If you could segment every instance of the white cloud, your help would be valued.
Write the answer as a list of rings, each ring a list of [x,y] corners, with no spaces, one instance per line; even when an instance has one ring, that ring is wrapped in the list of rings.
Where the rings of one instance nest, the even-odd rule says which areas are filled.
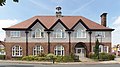
[[[5,20],[0,20],[0,40],[2,40],[3,41],[5,37],[5,33],[3,29],[2,31],[2,28],[6,28],[19,22],[17,21],[19,20],[13,19],[15,20],[7,19]]]
[[[113,25],[114,30],[115,29],[112,34],[112,41],[113,45],[120,44],[120,16],[119,16],[114,20]]]

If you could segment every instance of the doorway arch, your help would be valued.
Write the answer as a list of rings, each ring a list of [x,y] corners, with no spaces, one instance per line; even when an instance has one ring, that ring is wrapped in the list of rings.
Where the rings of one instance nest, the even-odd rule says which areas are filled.
[[[87,57],[86,56],[87,52],[87,48],[85,44],[86,43],[80,42],[76,44],[74,49],[76,57],[77,56],[79,56],[79,58]]]

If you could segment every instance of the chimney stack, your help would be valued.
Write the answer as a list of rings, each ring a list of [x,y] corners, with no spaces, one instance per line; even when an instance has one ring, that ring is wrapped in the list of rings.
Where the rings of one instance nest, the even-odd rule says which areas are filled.
[[[106,21],[107,17],[107,13],[103,13],[100,17],[101,17],[101,25],[102,25],[106,27],[107,25],[107,19]]]

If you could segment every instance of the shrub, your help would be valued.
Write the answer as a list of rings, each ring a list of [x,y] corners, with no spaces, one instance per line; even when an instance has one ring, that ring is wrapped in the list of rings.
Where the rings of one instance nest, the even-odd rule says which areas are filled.
[[[3,60],[5,59],[5,55],[0,55],[0,59]]]
[[[37,61],[45,61],[46,59],[46,57],[38,57]]]
[[[56,55],[50,53],[50,55],[49,53],[46,57],[51,60],[54,59],[56,59]]]
[[[63,62],[73,62],[74,60],[75,59],[70,56],[63,56]]]
[[[41,53],[37,56],[42,57],[46,57],[46,54],[42,53]]]
[[[31,56],[25,56],[21,59],[23,60],[30,61],[34,60],[35,56],[29,55]]]
[[[113,54],[109,54],[109,57],[107,57],[111,60],[115,60],[114,59],[116,56]]]
[[[13,60],[22,60],[22,57],[14,57]]]
[[[91,59],[98,59],[98,56],[96,54],[90,53],[89,56]]]
[[[53,63],[54,64],[56,57],[56,55],[50,53],[50,54],[47,55],[47,57],[50,61],[51,59]]]
[[[108,53],[100,53],[99,56],[99,60],[104,61],[109,60],[109,57],[108,59],[109,55]]]
[[[63,56],[57,56],[56,60],[54,61],[59,62],[63,62]]]
[[[115,55],[107,53],[99,53],[99,56],[98,56],[95,54],[91,54],[93,53],[89,54],[90,58],[93,59],[97,59],[101,61],[103,61],[114,60],[115,56]],[[99,57],[99,58],[98,59],[98,57]]]

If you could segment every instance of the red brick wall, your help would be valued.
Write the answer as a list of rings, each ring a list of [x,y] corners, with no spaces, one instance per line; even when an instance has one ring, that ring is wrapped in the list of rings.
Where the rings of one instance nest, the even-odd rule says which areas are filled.
[[[14,45],[18,45],[19,44],[22,48],[23,52],[23,56],[26,56],[26,44],[24,43],[18,42],[20,43],[8,42],[6,43],[5,44],[6,58],[7,59],[11,59],[12,57],[12,48]],[[33,43],[28,43],[28,52],[29,50],[28,55],[33,55],[33,46],[34,48],[36,44],[38,45],[39,44],[44,48],[44,53],[47,54],[48,52],[48,44],[47,43],[38,43],[31,42]],[[50,49],[51,53],[54,53],[54,49],[56,45],[62,45],[64,47],[65,53],[63,54],[68,55],[69,55],[69,43],[63,43],[65,42],[61,43],[51,43],[50,45]],[[89,44],[90,43],[86,43],[83,45],[86,45],[87,51],[86,52],[88,53],[86,53],[88,57],[90,47]],[[71,43],[71,52],[74,53],[74,51],[75,45],[78,43]],[[111,52],[111,43],[104,43],[104,46],[109,46],[109,52]],[[92,43],[92,45],[95,45],[95,43]]]

